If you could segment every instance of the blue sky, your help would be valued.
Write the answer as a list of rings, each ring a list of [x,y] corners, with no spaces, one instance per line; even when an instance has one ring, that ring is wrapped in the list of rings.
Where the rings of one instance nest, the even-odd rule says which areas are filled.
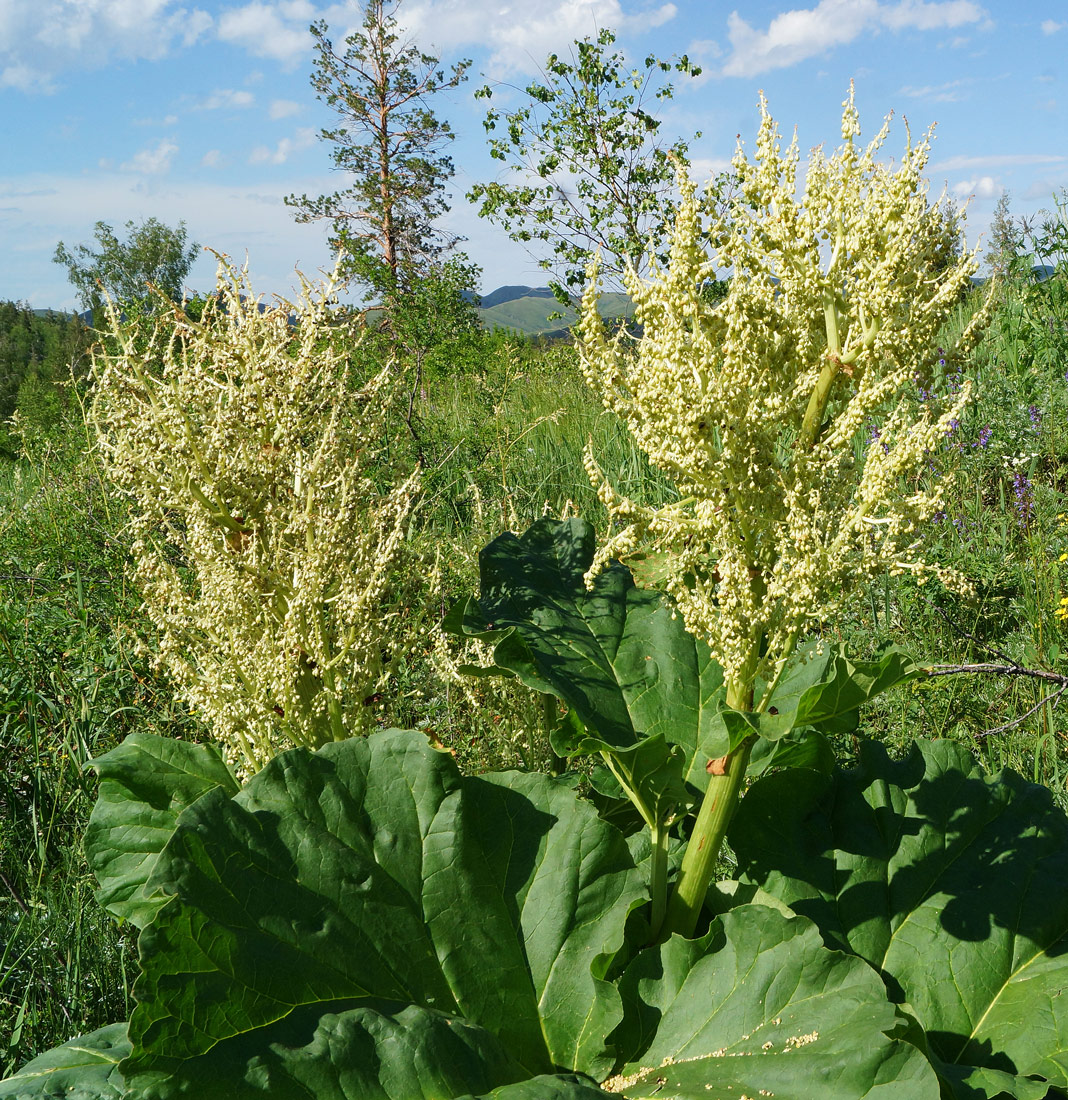
[[[1046,209],[1068,184],[1067,0],[808,0],[806,7],[756,0],[737,5],[706,0],[403,0],[397,13],[418,45],[448,61],[472,58],[471,80],[434,104],[457,133],[450,228],[468,238],[464,249],[483,269],[484,291],[505,283],[542,284],[545,278],[525,251],[479,217],[462,196],[473,182],[494,179],[501,168],[487,156],[477,86],[500,81],[494,104],[519,104],[507,89],[535,77],[548,51],[566,52],[571,41],[610,26],[630,56],[688,54],[704,67],[702,77],[680,88],[663,126],[670,137],[704,133],[691,149],[696,165],[710,171],[730,159],[737,137],[754,138],[761,88],[785,133],[797,126],[802,149],[838,140],[841,102],[853,78],[865,133],[873,135],[888,110],[907,118],[915,134],[938,122],[929,173],[933,189],[971,200],[968,236],[985,231],[1001,190],[1008,189],[1016,215]],[[335,190],[340,182],[316,133],[332,120],[309,86],[312,20],[326,19],[337,41],[359,21],[359,4],[289,0],[0,0],[0,100],[5,121],[0,176],[0,299],[24,300],[36,307],[72,308],[76,300],[62,268],[51,261],[57,241],[91,243],[95,221],[121,226],[153,215],[172,225],[184,219],[193,240],[249,262],[254,286],[266,293],[291,293],[296,267],[309,274],[330,264],[323,226],[295,224],[282,196]],[[211,287],[215,260],[206,253],[190,273],[191,288]],[[885,149],[892,156],[904,145],[899,120]]]

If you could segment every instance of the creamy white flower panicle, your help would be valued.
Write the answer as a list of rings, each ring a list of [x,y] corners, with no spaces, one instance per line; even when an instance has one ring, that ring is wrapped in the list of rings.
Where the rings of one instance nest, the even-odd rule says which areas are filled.
[[[630,428],[652,462],[675,479],[680,502],[654,509],[616,494],[588,451],[586,468],[608,510],[624,526],[598,550],[588,581],[611,559],[649,548],[665,553],[666,582],[690,631],[707,639],[731,684],[776,677],[802,629],[832,612],[849,591],[885,570],[932,572],[954,583],[965,583],[922,558],[923,527],[942,506],[943,483],[926,484],[922,473],[970,396],[967,384],[933,411],[927,402],[911,413],[903,394],[914,378],[933,366],[940,329],[978,267],[976,251],[954,251],[960,235],[957,216],[942,199],[931,203],[923,176],[931,134],[915,145],[910,137],[896,167],[878,160],[890,119],[866,148],[856,145],[859,128],[852,90],[844,105],[841,147],[830,157],[813,150],[800,199],[797,195],[798,141],[782,150],[778,129],[761,98],[762,120],[752,161],[740,144],[732,162],[739,186],[727,210],[711,224],[703,224],[694,184],[680,171],[682,197],[667,265],[643,279],[631,270],[625,282],[644,332],[636,345],[624,332],[609,340],[597,314],[596,264],[583,299],[580,348],[586,380]],[[989,297],[952,351],[958,357],[972,347],[989,319]],[[701,286],[728,268],[732,274],[726,299],[714,306],[702,296]],[[871,418],[882,423],[879,440],[857,462],[856,442]]]
[[[389,651],[398,652],[385,607],[389,575],[402,546],[419,481],[418,470],[395,484],[381,464],[380,426],[390,383],[388,369],[360,387],[351,378],[350,353],[358,332],[334,307],[335,282],[316,287],[304,280],[301,301],[263,308],[251,290],[246,270],[236,271],[224,261],[220,266],[217,292],[198,323],[162,299],[149,339],[111,313],[112,351],[97,353],[92,414],[108,474],[133,503],[137,583],[161,640],[156,659],[220,740],[255,769],[293,743],[313,746],[368,730],[376,708],[366,705],[388,675]]]

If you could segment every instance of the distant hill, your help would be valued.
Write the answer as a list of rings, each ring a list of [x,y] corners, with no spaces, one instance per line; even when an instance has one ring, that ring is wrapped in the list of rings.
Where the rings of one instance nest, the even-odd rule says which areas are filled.
[[[515,285],[517,286],[502,286],[481,298],[480,304],[483,309],[488,309],[526,297],[553,299],[552,291],[547,287],[535,288]]]
[[[565,336],[578,319],[577,309],[560,306],[547,287],[533,288],[522,286],[504,286],[482,297],[480,313],[484,326],[490,329],[506,329],[530,336]],[[624,293],[607,293],[601,295],[599,302],[601,316],[607,318],[629,318],[633,316],[633,305]]]
[[[505,329],[529,336],[565,337],[578,318],[577,309],[563,307],[556,301],[549,287],[532,287],[520,285],[509,285],[499,287],[479,299],[479,312],[484,326],[489,329]],[[599,306],[602,317],[610,319],[633,317],[633,305],[624,293],[606,293],[601,295]],[[36,309],[33,314],[44,317],[50,315],[68,318],[74,315],[70,312]],[[91,324],[92,317],[89,311],[77,314],[84,323]],[[261,310],[269,308],[261,303]]]

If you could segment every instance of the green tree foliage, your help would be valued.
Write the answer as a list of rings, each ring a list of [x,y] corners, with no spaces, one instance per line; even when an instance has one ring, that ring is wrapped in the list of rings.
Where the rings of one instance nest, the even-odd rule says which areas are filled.
[[[352,179],[350,187],[319,197],[289,195],[286,200],[299,222],[330,221],[330,246],[348,253],[347,274],[355,275],[377,292],[390,295],[456,243],[433,222],[448,209],[445,187],[454,170],[451,158],[443,151],[454,135],[450,125],[437,117],[427,102],[436,94],[456,87],[465,80],[470,61],[460,61],[446,74],[436,59],[399,37],[395,7],[382,0],[367,0],[361,28],[345,39],[342,50],[335,49],[324,20],[311,25],[316,54],[311,81],[318,97],[337,115],[337,126],[320,131],[321,139],[331,145],[333,166]]]
[[[388,340],[388,347],[376,347],[376,351],[409,361],[428,377],[440,377],[475,366],[471,356],[477,357],[482,335],[477,296],[470,288],[476,284],[480,273],[478,267],[469,263],[461,254],[408,277],[404,294],[393,301],[379,331]]]
[[[484,125],[489,136],[491,156],[509,167],[509,180],[477,184],[468,194],[470,201],[481,201],[480,215],[505,227],[511,239],[531,246],[549,245],[552,253],[540,265],[553,275],[553,288],[561,302],[585,281],[585,268],[591,253],[600,249],[602,276],[619,276],[629,263],[641,270],[651,248],[660,253],[673,217],[672,192],[676,162],[687,162],[688,143],[680,139],[668,145],[660,136],[661,122],[651,111],[673,97],[674,86],[663,79],[671,72],[693,77],[701,72],[685,56],[668,62],[648,55],[639,67],[631,68],[622,52],[614,49],[615,35],[605,28],[595,40],[576,41],[572,60],[550,54],[541,79],[523,89],[529,103],[509,113],[489,108]],[[475,96],[490,101],[494,90],[486,85]]]
[[[1004,278],[1011,274],[1019,260],[1023,249],[1023,231],[1011,214],[1010,209],[1010,195],[1008,191],[1003,191],[996,204],[990,228],[990,242],[985,258],[992,276]]]
[[[99,248],[96,252],[89,245],[79,244],[70,249],[60,240],[53,258],[68,269],[69,277],[84,307],[93,311],[95,319],[102,320],[102,308],[105,296],[122,305],[135,302],[147,302],[151,297],[150,284],[173,301],[181,301],[183,294],[183,284],[199,250],[197,242],[187,243],[187,230],[183,220],[173,229],[153,217],[139,223],[126,222],[127,241],[120,241],[111,226],[103,221],[95,223],[94,234]]]
[[[479,269],[460,254],[408,277],[403,294],[390,297],[383,320],[368,348],[381,361],[391,359],[405,370],[407,391],[404,416],[414,448],[414,456],[424,468],[436,466],[457,444],[429,423],[428,389],[455,375],[476,375],[484,371],[488,346],[492,343],[482,326],[478,310],[478,296],[470,289],[478,283]]]
[[[72,376],[83,377],[88,366],[84,356],[89,343],[89,332],[79,317],[57,313],[36,313],[26,303],[0,302],[0,422],[6,427],[0,434],[0,453],[15,454],[18,441],[5,429],[17,410],[28,428],[47,431],[60,421],[67,403],[64,391],[57,385]]]

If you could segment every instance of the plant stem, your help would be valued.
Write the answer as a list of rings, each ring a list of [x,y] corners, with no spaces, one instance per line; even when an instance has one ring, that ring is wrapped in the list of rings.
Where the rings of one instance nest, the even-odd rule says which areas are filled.
[[[824,294],[824,319],[827,338],[827,350],[826,359],[808,403],[796,445],[798,450],[803,452],[811,450],[819,436],[822,418],[828,402],[832,385],[838,372],[841,347],[838,326],[838,313],[833,290],[827,288]],[[839,238],[835,248],[835,256],[838,252]],[[830,267],[834,268],[834,257]]]
[[[689,841],[668,907],[660,939],[674,933],[690,938],[694,933],[724,836],[740,796],[751,751],[756,740],[755,736],[748,738],[730,754],[711,763],[712,773]]]
[[[650,937],[652,943],[657,941],[667,910],[667,872],[668,868],[667,849],[668,829],[658,822],[650,827],[652,844],[650,880],[651,909],[650,922]]]
[[[556,724],[558,717],[556,696],[550,693],[541,693],[543,729],[546,747],[549,755],[550,774],[554,776],[562,775],[566,769],[566,760],[555,753],[552,747],[551,734]]]

